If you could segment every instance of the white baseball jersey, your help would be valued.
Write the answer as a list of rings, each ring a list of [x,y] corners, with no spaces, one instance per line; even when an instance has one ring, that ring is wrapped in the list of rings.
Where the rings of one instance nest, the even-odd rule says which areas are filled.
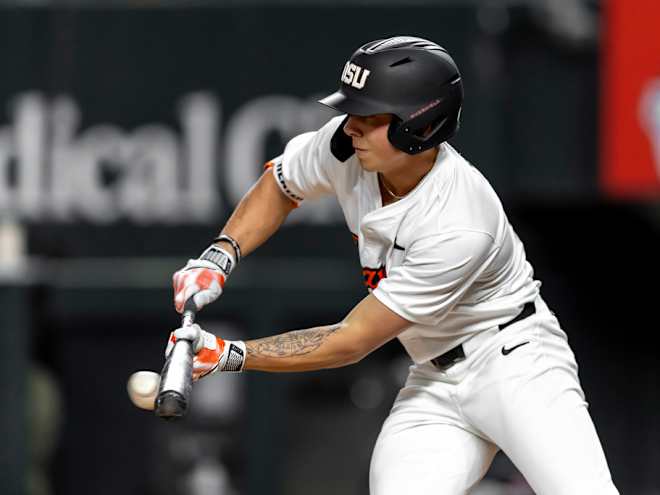
[[[283,154],[273,160],[274,173],[281,190],[295,202],[335,193],[349,228],[357,238],[360,260],[367,285],[375,297],[393,311],[412,323],[398,338],[416,363],[423,363],[449,350],[478,333],[514,318],[526,302],[535,300],[541,284],[533,279],[533,271],[526,258],[523,246],[509,223],[498,198],[485,178],[446,142],[441,145],[434,166],[415,188],[399,201],[383,206],[376,173],[363,170],[355,154],[342,163],[331,152],[330,141],[344,119],[340,116],[332,119],[318,131],[299,135],[288,143]]]
[[[316,132],[304,134],[290,141],[283,155],[274,160],[274,174],[282,191],[295,202],[335,193],[351,231],[357,239],[365,280],[373,295],[393,311],[414,324],[398,336],[414,361],[405,385],[399,392],[374,448],[370,470],[370,495],[397,495],[401,493],[434,493],[450,495],[469,493],[487,470],[499,447],[506,452],[538,495],[593,494],[618,495],[580,386],[575,358],[555,316],[543,301],[521,243],[506,218],[501,203],[485,178],[448,144],[442,144],[433,168],[410,193],[399,201],[383,206],[376,172],[363,171],[355,155],[342,162],[331,151],[332,138],[344,119],[337,117]],[[462,343],[467,357],[443,371],[436,368],[429,360]],[[516,317],[524,303],[534,301],[535,313],[500,331],[496,326]]]

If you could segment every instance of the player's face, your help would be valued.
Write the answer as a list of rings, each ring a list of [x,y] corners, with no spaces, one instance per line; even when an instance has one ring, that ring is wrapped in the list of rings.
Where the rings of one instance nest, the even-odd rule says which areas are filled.
[[[379,114],[370,116],[350,116],[344,126],[344,131],[352,140],[352,144],[356,154],[364,170],[386,172],[406,160],[408,155],[393,147],[389,140],[387,135],[392,116],[388,114]]]

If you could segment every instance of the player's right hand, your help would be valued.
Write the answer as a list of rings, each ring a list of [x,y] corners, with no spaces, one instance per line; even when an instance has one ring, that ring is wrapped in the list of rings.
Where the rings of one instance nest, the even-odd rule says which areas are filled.
[[[246,354],[246,347],[244,341],[228,341],[204,330],[197,324],[192,325],[180,328],[172,332],[169,337],[165,353],[166,357],[171,353],[177,340],[181,339],[190,341],[193,347],[194,354],[193,363],[193,380],[197,380],[218,370],[226,372],[242,372]]]
[[[220,266],[208,260],[196,259],[190,259],[186,265],[181,269],[174,273],[173,277],[174,299],[175,308],[179,313],[183,312],[185,302],[192,297],[197,310],[214,301],[222,294],[223,288],[228,275]]]

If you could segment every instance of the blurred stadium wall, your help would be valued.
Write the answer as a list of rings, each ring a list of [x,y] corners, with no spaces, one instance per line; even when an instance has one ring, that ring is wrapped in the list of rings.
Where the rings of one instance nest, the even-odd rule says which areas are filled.
[[[648,20],[660,17],[656,1],[610,0],[605,7],[591,1],[414,2],[227,2],[222,4],[171,2],[30,2],[0,7],[0,52],[5,70],[0,80],[0,262],[3,344],[0,356],[6,387],[1,454],[2,494],[79,495],[366,493],[368,464],[372,444],[408,364],[396,341],[353,367],[329,372],[281,376],[258,374],[213,378],[196,388],[194,410],[183,424],[165,424],[131,406],[125,392],[126,379],[135,369],[161,369],[165,337],[178,321],[171,305],[170,276],[186,259],[199,254],[270,159],[294,134],[315,129],[331,116],[314,99],[335,89],[346,57],[361,43],[384,35],[414,34],[435,40],[448,48],[463,71],[466,93],[462,130],[452,143],[492,181],[528,251],[547,300],[560,317],[581,365],[580,375],[616,481],[622,493],[660,494],[659,360],[654,343],[660,241],[660,95],[660,49]],[[200,322],[221,334],[250,338],[340,319],[364,293],[357,254],[336,204],[330,200],[297,209],[283,230],[238,268],[222,301],[204,311]],[[531,493],[513,466],[500,456],[478,492],[482,495],[520,495]]]

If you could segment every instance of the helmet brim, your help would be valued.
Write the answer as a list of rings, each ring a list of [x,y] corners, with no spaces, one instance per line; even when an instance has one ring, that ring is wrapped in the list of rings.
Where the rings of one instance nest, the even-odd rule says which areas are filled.
[[[367,116],[385,113],[382,108],[382,105],[373,104],[363,100],[358,101],[349,97],[340,90],[318,101],[320,103],[324,105],[346,114],[360,116]]]

